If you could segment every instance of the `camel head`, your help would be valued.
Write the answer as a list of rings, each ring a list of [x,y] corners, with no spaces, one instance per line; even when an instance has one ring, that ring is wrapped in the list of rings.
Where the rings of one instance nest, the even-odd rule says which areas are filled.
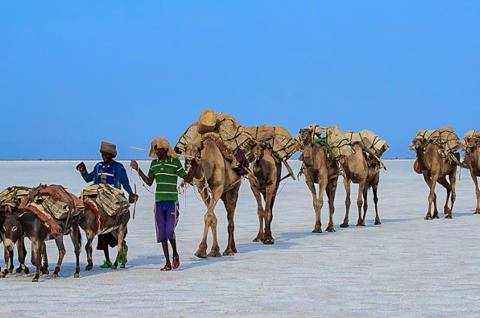
[[[299,130],[299,132],[295,138],[299,144],[303,147],[307,145],[312,142],[313,136],[313,130],[309,127],[305,128],[303,128]]]

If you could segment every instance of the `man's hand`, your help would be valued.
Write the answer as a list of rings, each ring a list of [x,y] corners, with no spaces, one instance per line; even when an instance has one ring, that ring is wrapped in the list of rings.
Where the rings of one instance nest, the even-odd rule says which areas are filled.
[[[84,163],[85,162],[83,162],[79,163],[76,167],[76,170],[80,172],[82,172],[86,171],[86,167]]]
[[[130,165],[130,167],[134,170],[138,172],[139,166],[138,167],[138,162],[135,160],[131,160]]]
[[[137,194],[133,194],[133,193],[129,195],[129,203],[134,203],[138,201],[139,197]]]

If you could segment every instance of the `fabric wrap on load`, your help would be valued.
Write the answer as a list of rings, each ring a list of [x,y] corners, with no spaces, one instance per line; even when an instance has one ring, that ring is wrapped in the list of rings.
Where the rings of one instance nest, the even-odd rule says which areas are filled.
[[[52,235],[56,236],[68,233],[70,226],[70,221],[84,211],[84,204],[78,197],[66,191],[65,187],[58,185],[41,185],[29,191],[31,192],[22,201],[19,208],[29,210],[35,214],[49,230]]]
[[[20,186],[11,186],[13,187],[9,187],[1,192],[0,193],[0,206],[10,206],[15,208],[19,206],[24,198],[28,196],[28,195],[32,188]]]
[[[281,126],[261,125],[262,126],[254,127],[256,126],[245,127],[244,130],[252,136],[256,140],[259,142],[263,142],[269,145],[274,153],[281,161],[285,161],[289,159],[292,155],[300,149],[300,143],[295,139],[291,136],[287,129]]]
[[[109,217],[114,217],[128,212],[129,204],[128,200],[125,195],[123,191],[111,185],[105,184],[97,184],[89,186],[82,191],[82,195],[81,197],[83,201],[89,200],[94,202],[99,211],[106,213]]]

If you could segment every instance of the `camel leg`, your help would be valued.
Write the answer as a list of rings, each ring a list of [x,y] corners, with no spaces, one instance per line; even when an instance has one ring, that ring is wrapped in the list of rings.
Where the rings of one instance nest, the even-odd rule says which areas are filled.
[[[200,194],[204,203],[207,207],[207,211],[204,215],[204,229],[202,239],[197,250],[194,255],[200,258],[207,258],[207,243],[209,224],[208,214],[210,212],[208,207],[210,206],[211,202],[206,189],[203,190],[205,191],[199,191]],[[198,185],[199,189],[204,187],[203,183]]]
[[[366,185],[363,191],[363,213],[362,222],[362,226],[365,226],[366,214],[367,214],[368,206],[368,190],[370,189]]]
[[[93,253],[92,246],[92,242],[95,236],[95,233],[92,231],[87,231],[86,234],[87,238],[87,242],[85,246],[85,250],[87,255],[87,265],[85,269],[87,271],[89,271],[93,269],[93,259],[92,255]]]
[[[480,214],[480,190],[478,184],[478,180],[476,175],[473,170],[474,169],[470,169],[470,173],[475,186],[475,192],[477,200],[477,205],[474,214]]]
[[[273,199],[278,186],[277,184],[267,185],[266,189],[265,212],[265,225],[264,238],[263,243],[266,244],[274,244],[274,240],[272,236],[271,228],[272,218],[273,220],[272,203]]]
[[[259,228],[257,236],[253,239],[253,242],[258,242],[263,241],[264,231],[263,233],[264,223],[264,210],[262,204],[262,200],[261,195],[259,191],[256,187],[252,186],[251,187],[251,188],[257,203],[257,213],[259,221]]]
[[[372,187],[374,199],[375,210],[376,214],[375,221],[375,225],[379,225],[381,224],[381,220],[379,216],[378,203],[378,182],[377,184],[373,184]]]
[[[340,227],[345,228],[349,226],[349,213],[351,202],[350,195],[351,185],[351,181],[345,176],[344,175],[343,180],[346,195],[345,204],[346,209],[345,211],[345,215],[344,219],[343,224],[340,225]]]
[[[451,186],[448,182],[446,178],[446,176],[443,177],[438,179],[438,183],[442,185],[446,190],[447,194],[445,203],[444,208],[444,214],[447,215],[449,214],[449,202],[451,194]],[[439,218],[438,215],[438,213],[434,213],[433,219],[434,218]]]
[[[63,263],[63,259],[66,253],[65,246],[64,248],[63,236],[59,235],[55,240],[58,249],[58,253],[59,253],[57,262],[53,275],[54,278],[58,277],[60,272],[62,263]]]
[[[309,170],[305,168],[305,177],[306,183],[308,187],[311,192],[313,201],[313,206],[315,213],[315,224],[314,228],[312,232],[315,233],[320,233],[322,232],[321,227],[321,212],[318,206],[317,194],[316,190],[315,185],[307,171]]]
[[[431,211],[432,209],[432,205],[436,199],[435,189],[438,178],[438,176],[434,175],[430,181],[430,182],[429,186],[430,190],[428,198],[428,210],[425,218],[426,220],[430,220],[432,219],[432,215]]]
[[[221,255],[217,237],[217,218],[215,214],[215,210],[214,210],[219,199],[222,195],[224,190],[223,185],[212,190],[212,201],[210,204],[207,214],[207,223],[208,223],[212,233],[212,246],[210,251],[208,255],[210,257],[221,257]]]
[[[335,209],[334,204],[336,190],[337,184],[338,179],[334,178],[336,179],[331,180],[328,182],[326,191],[329,205],[329,222],[326,231],[329,232],[335,232],[333,218]]]
[[[226,248],[224,252],[223,251],[223,256],[232,256],[237,252],[235,244],[234,235],[234,228],[235,230],[234,221],[234,215],[237,202],[238,198],[239,188],[240,187],[233,189],[228,192],[224,194],[224,204],[227,211],[228,227],[228,243]]]
[[[359,184],[359,187],[357,199],[358,215],[357,226],[365,226],[364,219],[362,219],[362,207],[365,202],[363,202],[362,198],[364,194],[364,191],[367,190],[368,192],[368,189],[366,189],[366,182],[365,180],[361,180]]]
[[[454,205],[456,198],[456,169],[454,169],[454,171],[450,174],[449,179],[450,179],[451,195],[451,206],[449,210],[449,212],[446,216],[446,218],[450,219],[453,218],[453,213],[452,215]]]
[[[76,278],[80,277],[80,256],[81,244],[80,240],[81,240],[79,228],[78,227],[74,227],[71,231],[70,235],[71,239],[72,242],[74,246],[74,250],[76,258],[76,266],[74,276]]]
[[[41,269],[42,263],[41,264],[42,258],[42,251],[44,242],[34,241],[32,241],[31,246],[31,260],[32,264],[36,267],[36,271],[33,280],[32,278],[32,282],[38,282],[41,273]]]

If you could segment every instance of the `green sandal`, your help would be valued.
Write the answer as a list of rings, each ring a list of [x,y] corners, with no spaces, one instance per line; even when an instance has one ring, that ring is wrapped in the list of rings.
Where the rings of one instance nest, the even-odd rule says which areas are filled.
[[[113,268],[112,267],[112,263],[110,261],[106,261],[106,259],[102,265],[100,265],[100,268],[105,269]]]

